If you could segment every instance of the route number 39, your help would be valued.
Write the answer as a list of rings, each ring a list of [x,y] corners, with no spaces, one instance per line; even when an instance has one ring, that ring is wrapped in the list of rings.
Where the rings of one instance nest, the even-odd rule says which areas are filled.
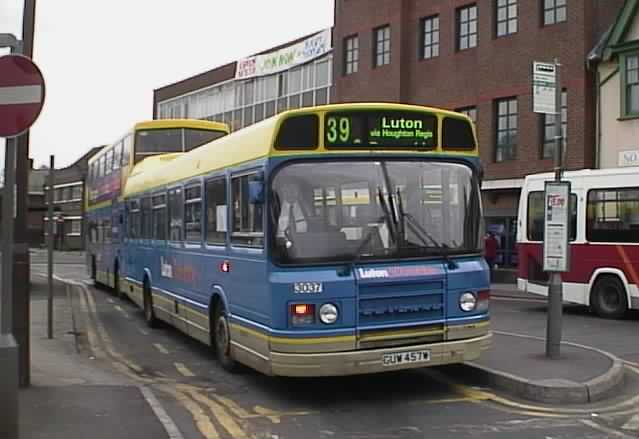
[[[349,141],[351,134],[351,122],[349,118],[345,117],[329,117],[327,123],[327,139],[329,143],[336,143],[338,140],[343,143]]]

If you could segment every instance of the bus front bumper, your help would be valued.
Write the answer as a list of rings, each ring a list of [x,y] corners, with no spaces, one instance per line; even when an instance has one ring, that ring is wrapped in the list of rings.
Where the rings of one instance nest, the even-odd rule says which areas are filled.
[[[481,351],[487,349],[490,345],[492,333],[473,338],[447,342],[378,349],[330,353],[296,354],[271,352],[271,371],[272,375],[295,377],[324,376],[337,376],[386,372],[414,368],[428,367],[475,360],[480,356]],[[430,357],[428,361],[384,365],[384,357],[393,354],[409,352],[423,352],[428,351]]]

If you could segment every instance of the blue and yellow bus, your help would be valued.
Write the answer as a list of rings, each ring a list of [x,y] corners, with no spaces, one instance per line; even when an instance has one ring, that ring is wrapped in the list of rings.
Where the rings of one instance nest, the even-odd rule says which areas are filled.
[[[141,308],[150,327],[161,320],[212,346],[222,367],[231,369],[239,362],[271,376],[317,376],[359,374],[461,362],[478,358],[489,343],[489,270],[481,255],[480,163],[473,123],[464,115],[439,109],[399,104],[360,103],[322,106],[288,111],[214,141],[186,154],[164,156],[135,168],[125,187],[126,221],[122,265],[122,290]]]
[[[85,201],[87,236],[87,267],[91,277],[96,283],[109,286],[119,291],[119,277],[122,237],[121,233],[123,220],[122,190],[134,169],[136,173],[163,160],[159,155],[185,153],[229,133],[229,127],[222,123],[183,119],[141,121],[114,143],[104,147],[89,160]]]

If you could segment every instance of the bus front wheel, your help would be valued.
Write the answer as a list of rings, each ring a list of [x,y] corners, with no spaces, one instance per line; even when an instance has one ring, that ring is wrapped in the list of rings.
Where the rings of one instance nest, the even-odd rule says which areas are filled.
[[[221,366],[226,370],[230,372],[235,372],[237,364],[231,355],[231,341],[228,320],[224,307],[221,302],[216,307],[213,322],[213,344],[217,358]]]
[[[615,276],[603,276],[595,282],[591,298],[591,307],[596,314],[603,318],[616,319],[623,318],[628,309],[628,305],[626,293],[624,286],[620,280]]]

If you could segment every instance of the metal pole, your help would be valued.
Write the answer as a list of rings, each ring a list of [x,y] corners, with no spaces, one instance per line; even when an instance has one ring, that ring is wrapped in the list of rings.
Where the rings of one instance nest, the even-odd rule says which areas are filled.
[[[28,231],[28,178],[30,170],[29,161],[29,131],[17,138],[16,175],[16,182],[17,212],[15,230],[15,257],[14,268],[13,333],[19,346],[19,383],[21,387],[29,387],[31,378],[30,367],[31,362],[30,293],[30,261]],[[36,10],[36,0],[24,0],[22,27],[22,55],[33,59]]]
[[[560,349],[562,334],[563,294],[561,274],[558,272],[551,272],[549,281],[546,347],[546,356],[552,359],[558,359],[560,356]],[[555,142],[554,161],[555,181],[558,182],[562,180],[563,166],[563,146],[562,142],[561,99],[562,92],[560,78],[560,66],[559,62],[556,58],[554,61],[556,73],[556,83],[555,87],[556,91],[555,102],[556,107],[555,120]]]
[[[15,139],[7,139],[6,143],[5,166],[5,176],[2,206],[2,288],[0,294],[0,414],[0,438],[17,439],[19,434],[18,414],[19,416],[18,393],[19,371],[19,349],[12,331],[13,323],[13,268],[14,208],[14,200],[16,148],[17,143]]]
[[[53,339],[53,232],[54,228],[53,209],[53,197],[55,181],[54,178],[54,157],[52,154],[50,157],[47,198],[48,208],[47,212],[48,218],[47,226],[48,266],[48,338]]]
[[[13,260],[14,218],[14,206],[16,143],[16,139],[7,139],[5,150],[5,176],[2,207],[2,289],[3,300],[1,301],[1,310],[0,333],[5,334],[12,334],[13,320]]]

